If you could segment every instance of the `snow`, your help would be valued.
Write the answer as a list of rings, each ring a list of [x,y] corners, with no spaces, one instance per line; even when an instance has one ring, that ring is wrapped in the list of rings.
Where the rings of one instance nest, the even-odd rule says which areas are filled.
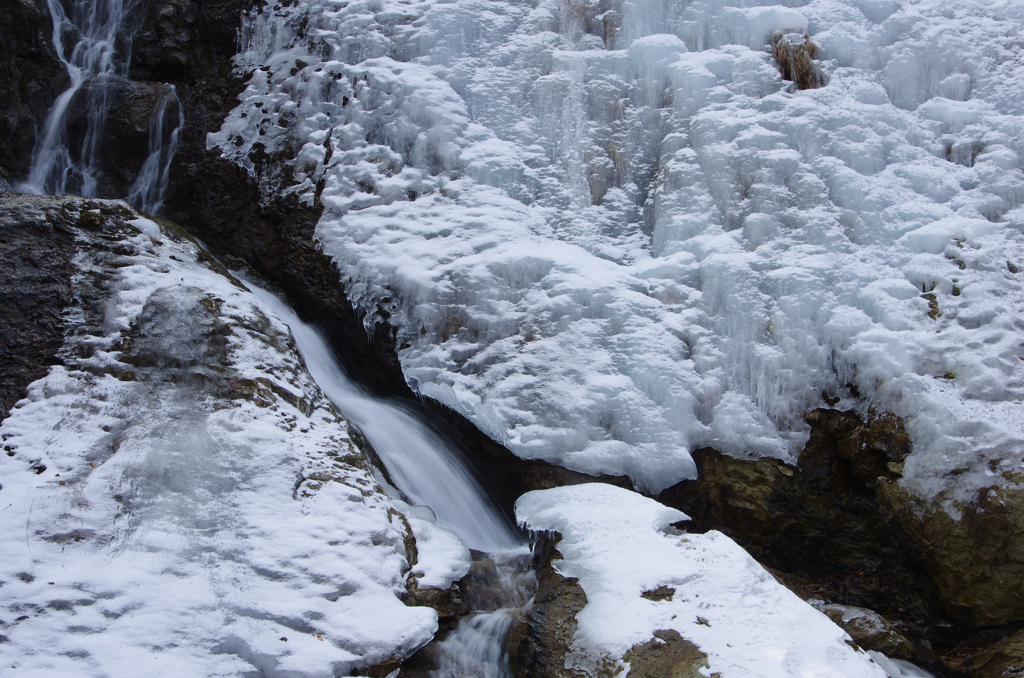
[[[255,144],[296,156],[294,194],[325,205],[315,236],[339,266],[347,289],[372,326],[382,308],[396,326],[404,375],[413,388],[456,409],[523,458],[540,458],[588,473],[628,474],[639,487],[654,493],[696,473],[689,451],[707,445],[726,453],[795,460],[809,433],[802,414],[824,404],[823,393],[841,398],[840,409],[891,411],[904,419],[914,447],[902,483],[915,495],[965,502],[1024,462],[1023,285],[1013,268],[1024,268],[1024,104],[1023,6],[1014,0],[949,2],[934,0],[813,0],[797,7],[733,0],[594,2],[475,0],[304,1],[251,15],[236,64],[253,74],[239,104],[207,142],[244,167]],[[800,92],[781,79],[767,48],[771,32],[805,31],[819,45],[827,86]]]
[[[593,675],[610,661],[620,676],[629,671],[622,658],[630,648],[650,641],[658,630],[675,630],[707,655],[708,667],[701,670],[702,675],[788,678],[792,676],[884,678],[887,673],[866,654],[848,645],[846,632],[780,584],[728,537],[716,531],[700,534],[681,533],[670,525],[687,518],[683,513],[627,490],[603,484],[588,484],[527,493],[517,501],[516,514],[521,524],[534,531],[554,531],[562,536],[556,547],[564,559],[551,561],[559,575],[578,578],[588,604],[577,615],[577,629],[566,665]],[[675,590],[669,600],[647,600],[641,594],[665,586]]]
[[[91,235],[81,235],[75,284],[79,290],[106,279],[102,332],[69,336],[63,363],[35,382],[0,427],[6,453],[0,457],[0,635],[4,668],[15,667],[18,675],[135,676],[339,675],[408,654],[432,639],[438,620],[434,609],[406,607],[400,600],[409,571],[406,521],[378,485],[350,439],[347,425],[306,372],[286,326],[251,293],[198,262],[199,248],[141,217],[123,229],[121,253],[105,262],[97,258]],[[445,585],[468,566],[468,553],[455,536],[410,514],[414,533],[423,539],[415,572],[425,575],[420,585]],[[198,303],[214,301],[227,328],[225,363],[204,357],[199,327],[191,324]],[[156,354],[190,367],[186,372],[125,364],[124,332],[141,331],[134,341],[151,341]],[[261,385],[251,397],[224,395],[221,386],[246,383]],[[171,317],[153,313],[161,304]]]

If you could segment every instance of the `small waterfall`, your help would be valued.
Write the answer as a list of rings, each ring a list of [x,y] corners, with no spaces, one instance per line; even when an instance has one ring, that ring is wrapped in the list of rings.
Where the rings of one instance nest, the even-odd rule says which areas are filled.
[[[248,282],[248,287],[290,327],[310,373],[323,391],[364,434],[386,467],[395,484],[412,503],[431,507],[439,525],[453,532],[470,548],[483,552],[508,551],[520,546],[520,542],[484,495],[449,445],[418,418],[417,414],[397,401],[386,401],[370,396],[341,371],[328,344],[315,328],[302,322],[290,308],[274,295]]]
[[[432,648],[437,668],[431,674],[431,678],[511,678],[506,644],[509,628],[531,606],[536,586],[535,572],[531,569],[532,557],[524,547],[516,553],[493,554],[492,558],[479,560],[472,565],[468,590],[475,613],[464,618],[450,635]]]
[[[127,59],[116,61],[118,33],[129,8],[124,0],[70,0],[70,14],[59,0],[47,0],[53,23],[53,42],[59,57],[67,68],[71,83],[70,87],[57,98],[46,119],[42,136],[37,142],[28,179],[18,189],[37,194],[63,194],[71,192],[95,197],[97,189],[95,170],[99,142],[111,102],[111,87],[117,75],[127,75]],[[84,104],[86,128],[80,146],[72,153],[68,129],[71,119],[72,105],[81,95]],[[67,56],[65,46],[73,42],[74,46]]]
[[[172,85],[166,93],[160,98],[154,111],[149,130],[149,154],[127,196],[127,201],[134,207],[150,214],[157,214],[162,206],[168,185],[171,166],[177,147],[180,132],[184,125],[184,109],[177,95],[176,88]],[[173,127],[169,127],[170,122],[174,122]]]
[[[469,548],[489,554],[478,554],[471,569],[468,590],[475,613],[465,617],[445,640],[430,647],[437,667],[431,678],[510,678],[505,640],[511,623],[530,606],[536,585],[529,549],[518,539],[480,490],[451,447],[427,426],[415,411],[397,402],[378,399],[367,394],[341,371],[327,342],[316,329],[302,322],[282,300],[246,280],[246,285],[289,326],[311,375],[323,391],[366,436],[397,486],[414,503],[432,508],[439,525],[455,533]]]

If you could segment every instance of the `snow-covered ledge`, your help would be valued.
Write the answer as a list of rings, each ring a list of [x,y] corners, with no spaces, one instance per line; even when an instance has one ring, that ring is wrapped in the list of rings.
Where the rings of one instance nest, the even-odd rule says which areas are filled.
[[[671,525],[687,518],[684,514],[636,493],[606,484],[590,484],[528,492],[517,501],[516,518],[530,530],[556,532],[562,536],[557,547],[563,558],[552,563],[560,576],[578,578],[588,603],[576,617],[577,629],[565,666],[592,675],[611,662],[621,671],[630,669],[624,658],[630,650],[653,640],[657,631],[675,631],[706,655],[705,675],[782,678],[794,676],[884,678],[887,674],[871,657],[848,644],[849,636],[826,617],[780,584],[737,544],[717,531],[694,535],[676,530]]]

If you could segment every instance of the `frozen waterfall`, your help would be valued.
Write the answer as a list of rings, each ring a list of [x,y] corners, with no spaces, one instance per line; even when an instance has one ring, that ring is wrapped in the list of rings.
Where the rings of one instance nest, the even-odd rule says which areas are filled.
[[[1001,472],[1022,463],[1024,368],[1021,331],[1024,199],[1021,47],[1014,38],[1024,26],[1024,7],[1018,2],[812,0],[795,8],[747,0],[541,0],[533,4],[511,0],[383,0],[373,3],[304,0],[250,14],[236,65],[251,76],[240,103],[207,143],[251,171],[253,148],[284,153],[296,183],[284,189],[324,208],[315,236],[340,268],[347,292],[373,325],[381,308],[398,331],[401,364],[412,388],[457,410],[523,458],[542,458],[583,472],[625,474],[653,493],[695,473],[689,450],[705,445],[730,454],[794,459],[809,436],[803,414],[837,398],[842,409],[889,411],[903,417],[914,446],[903,481],[916,494],[966,500],[989,482],[990,463]],[[824,88],[801,90],[781,77],[770,44],[784,36],[792,44],[816,43]]]

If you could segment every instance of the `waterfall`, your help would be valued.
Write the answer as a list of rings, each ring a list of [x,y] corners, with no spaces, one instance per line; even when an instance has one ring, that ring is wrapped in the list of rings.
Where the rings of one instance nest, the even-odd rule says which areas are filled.
[[[274,295],[245,280],[247,286],[289,326],[308,369],[320,388],[361,431],[371,444],[398,488],[413,503],[430,507],[437,518],[437,524],[455,533],[470,548],[491,554],[474,562],[470,577],[470,599],[475,613],[463,618],[451,635],[432,649],[438,667],[432,678],[510,678],[505,641],[511,622],[531,604],[536,582],[528,549],[521,543],[485,496],[460,461],[454,450],[411,409],[396,401],[381,400],[368,395],[342,372],[327,342],[315,328],[302,322],[292,309]]]
[[[116,76],[126,76],[128,59],[116,60],[118,34],[129,7],[124,0],[72,0],[69,14],[59,0],[47,0],[53,21],[53,43],[59,57],[67,68],[71,84],[56,100],[45,121],[43,132],[35,148],[29,178],[18,188],[25,192],[39,194],[63,194],[71,192],[94,197],[97,193],[96,164],[99,142],[110,106],[112,86]],[[69,126],[76,99],[84,103],[86,128],[80,144],[73,152]],[[65,45],[74,41],[70,55],[66,55]]]
[[[184,125],[184,109],[177,95],[176,88],[172,85],[167,93],[161,96],[153,113],[149,133],[149,154],[127,196],[127,201],[134,207],[150,214],[157,214],[162,206],[168,185],[172,160],[176,151],[180,132]],[[177,115],[173,116],[170,110],[172,102]],[[168,131],[168,122],[175,121],[174,126]]]
[[[471,571],[469,591],[471,602],[476,613],[465,617],[451,634],[433,648],[437,669],[431,674],[432,678],[511,678],[506,641],[511,624],[527,610],[532,603],[536,587],[536,579],[530,554],[524,549],[518,553],[498,554],[491,559],[476,561]]]
[[[482,492],[453,449],[409,408],[396,401],[383,400],[369,395],[343,373],[326,341],[315,328],[302,322],[290,308],[275,296],[247,281],[247,286],[289,326],[310,373],[323,391],[338,407],[346,418],[358,426],[384,464],[394,483],[412,503],[430,507],[436,515],[438,525],[453,532],[470,548],[485,552],[513,550],[519,545],[519,541]]]

